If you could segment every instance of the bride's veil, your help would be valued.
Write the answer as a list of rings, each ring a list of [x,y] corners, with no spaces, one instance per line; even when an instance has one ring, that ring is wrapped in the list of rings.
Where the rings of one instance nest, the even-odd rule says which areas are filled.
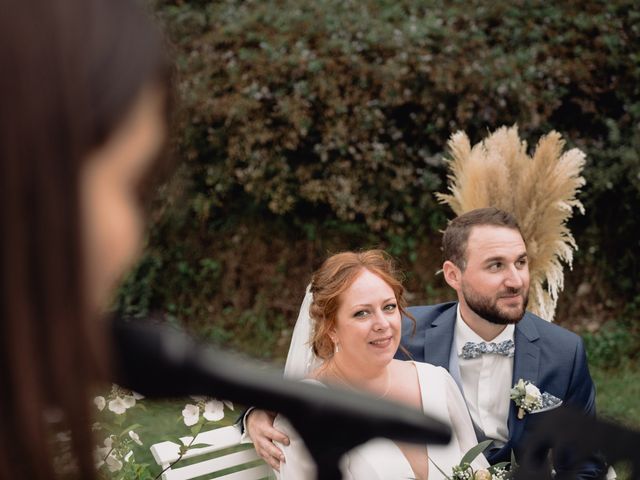
[[[315,356],[310,342],[312,334],[312,328],[309,310],[313,299],[313,297],[308,284],[304,299],[302,303],[293,333],[284,371],[284,376],[291,379],[301,379],[307,376],[309,372],[314,371],[321,364],[321,360]]]

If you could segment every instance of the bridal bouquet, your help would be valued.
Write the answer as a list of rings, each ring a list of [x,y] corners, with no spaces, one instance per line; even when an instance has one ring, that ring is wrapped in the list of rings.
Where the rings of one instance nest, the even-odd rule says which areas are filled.
[[[447,480],[506,480],[512,478],[512,473],[509,468],[511,462],[502,462],[491,466],[486,469],[479,469],[475,470],[470,463],[487,448],[492,440],[486,440],[471,448],[462,458],[459,464],[453,467],[450,475],[446,473],[432,461],[433,465],[438,469]]]

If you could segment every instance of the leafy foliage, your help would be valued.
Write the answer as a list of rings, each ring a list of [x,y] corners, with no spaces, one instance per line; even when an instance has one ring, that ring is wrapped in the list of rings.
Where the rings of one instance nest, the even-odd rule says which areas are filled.
[[[464,129],[474,143],[499,126],[516,124],[528,144],[553,129],[587,154],[582,197],[587,214],[571,223],[580,250],[575,263],[578,273],[591,264],[617,294],[630,299],[638,292],[635,280],[640,270],[635,210],[640,201],[640,57],[638,53],[640,7],[630,0],[603,2],[530,2],[527,8],[503,2],[445,1],[243,0],[196,2],[155,0],[154,7],[173,42],[177,60],[181,109],[176,151],[185,162],[175,183],[162,192],[146,255],[118,298],[117,309],[132,315],[161,309],[178,319],[203,324],[232,306],[236,313],[253,310],[261,297],[268,323],[283,317],[292,319],[290,304],[298,304],[312,268],[330,250],[376,245],[393,250],[414,274],[409,280],[412,292],[428,291],[439,262],[438,233],[452,213],[436,203],[433,193],[445,190],[444,144],[453,132]],[[418,292],[416,302],[426,298]]]

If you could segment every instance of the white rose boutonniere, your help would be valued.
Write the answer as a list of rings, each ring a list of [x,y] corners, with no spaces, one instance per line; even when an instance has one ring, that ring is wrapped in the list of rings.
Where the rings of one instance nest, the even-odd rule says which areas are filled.
[[[543,406],[543,396],[539,389],[531,382],[519,379],[510,392],[510,397],[519,408],[517,415],[518,419],[523,419],[525,414],[541,409]]]

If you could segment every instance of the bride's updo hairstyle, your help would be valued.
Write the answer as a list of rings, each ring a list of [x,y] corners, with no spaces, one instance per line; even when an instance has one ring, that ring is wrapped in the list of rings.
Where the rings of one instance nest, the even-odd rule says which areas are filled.
[[[406,301],[404,297],[404,288],[400,280],[401,276],[391,256],[382,250],[375,249],[359,252],[343,252],[331,256],[316,270],[312,277],[311,286],[311,291],[313,298],[309,313],[313,323],[312,347],[316,356],[324,360],[330,358],[334,352],[334,344],[330,337],[329,332],[335,327],[337,314],[340,304],[340,296],[348,289],[363,270],[367,270],[381,278],[393,289],[400,313],[411,319],[415,324],[415,320],[406,310]]]

